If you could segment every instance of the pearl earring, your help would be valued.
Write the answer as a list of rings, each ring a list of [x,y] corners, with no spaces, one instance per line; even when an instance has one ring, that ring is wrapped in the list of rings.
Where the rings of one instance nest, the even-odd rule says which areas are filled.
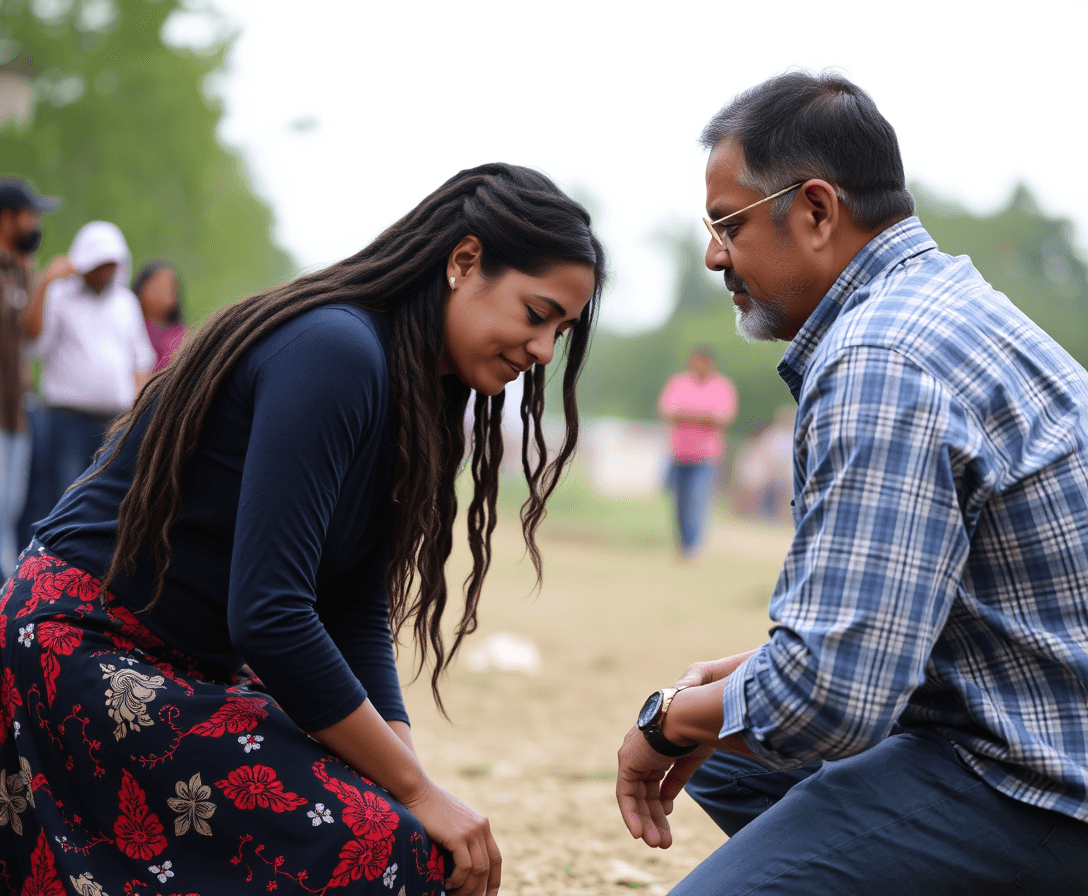
[[[455,284],[455,278],[450,276],[449,281],[450,285],[452,288]]]

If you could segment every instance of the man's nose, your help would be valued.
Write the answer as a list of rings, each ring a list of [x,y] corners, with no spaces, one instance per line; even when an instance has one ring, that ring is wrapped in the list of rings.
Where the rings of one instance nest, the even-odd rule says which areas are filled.
[[[704,260],[705,266],[710,270],[716,272],[723,271],[731,267],[731,260],[729,251],[715,240],[711,238],[708,242]]]

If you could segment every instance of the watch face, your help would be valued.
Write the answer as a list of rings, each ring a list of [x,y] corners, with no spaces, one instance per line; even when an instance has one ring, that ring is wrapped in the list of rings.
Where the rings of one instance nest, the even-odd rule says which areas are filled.
[[[653,722],[660,708],[663,698],[661,691],[657,691],[650,695],[644,704],[638,716],[637,724],[640,729],[644,729]]]

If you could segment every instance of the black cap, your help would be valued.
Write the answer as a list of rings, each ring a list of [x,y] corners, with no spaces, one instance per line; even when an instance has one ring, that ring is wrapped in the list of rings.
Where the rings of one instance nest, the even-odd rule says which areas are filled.
[[[41,197],[36,192],[32,184],[22,179],[15,177],[0,177],[0,210],[7,209],[18,211],[28,208],[39,214],[45,214],[54,212],[61,206],[61,200],[54,198]]]

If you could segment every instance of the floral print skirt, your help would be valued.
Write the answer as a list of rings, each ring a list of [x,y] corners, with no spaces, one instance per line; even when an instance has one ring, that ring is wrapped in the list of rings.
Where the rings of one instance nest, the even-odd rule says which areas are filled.
[[[432,844],[417,820],[385,791],[358,775],[303,732],[253,680],[211,670],[169,647],[114,598],[99,600],[100,581],[34,545],[0,595],[0,892],[32,896],[151,896],[155,894],[334,893],[439,896],[449,855]]]

